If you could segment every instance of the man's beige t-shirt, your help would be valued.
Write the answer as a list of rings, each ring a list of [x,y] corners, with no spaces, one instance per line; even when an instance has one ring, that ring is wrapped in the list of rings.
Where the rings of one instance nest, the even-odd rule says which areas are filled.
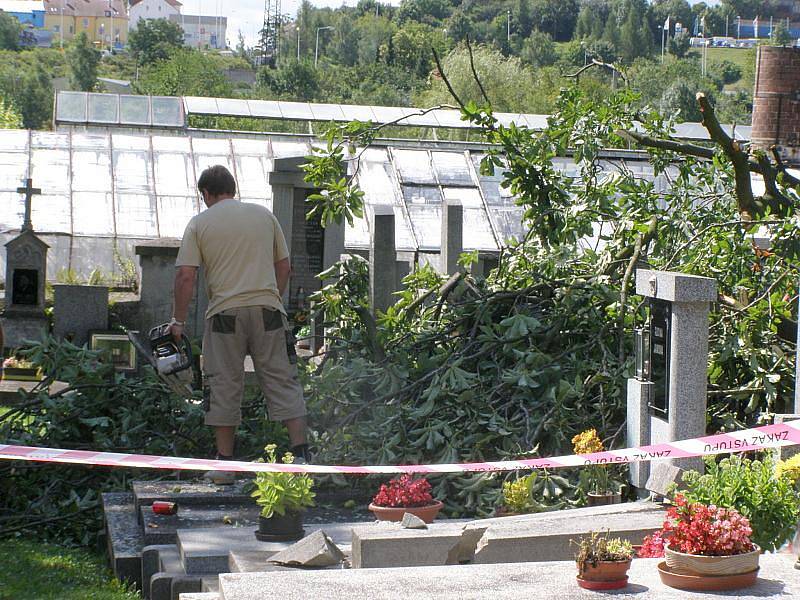
[[[265,207],[232,199],[225,199],[192,218],[186,227],[175,266],[203,266],[209,300],[206,319],[227,309],[248,306],[268,306],[285,313],[278,290],[274,263],[289,257],[286,241],[276,217]]]

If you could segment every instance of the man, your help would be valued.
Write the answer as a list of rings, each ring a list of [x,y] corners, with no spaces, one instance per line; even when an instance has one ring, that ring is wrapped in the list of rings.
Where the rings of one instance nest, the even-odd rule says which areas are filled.
[[[214,427],[218,460],[233,459],[236,427],[241,423],[241,404],[244,387],[244,360],[247,353],[251,355],[259,384],[267,402],[270,419],[281,421],[287,426],[292,451],[298,462],[307,462],[306,411],[302,388],[298,380],[294,342],[281,300],[289,281],[290,265],[286,241],[275,216],[266,208],[235,200],[236,182],[226,167],[218,165],[206,169],[199,178],[198,188],[207,209],[191,219],[186,227],[177,260],[174,290],[174,310],[170,332],[178,339],[183,333],[189,304],[192,297],[199,267],[203,266],[209,300],[203,342],[203,372],[205,423]],[[216,483],[233,483],[234,472],[212,471],[205,476]]]

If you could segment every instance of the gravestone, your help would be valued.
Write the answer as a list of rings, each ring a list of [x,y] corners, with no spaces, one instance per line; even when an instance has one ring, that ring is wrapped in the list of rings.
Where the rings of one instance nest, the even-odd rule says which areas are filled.
[[[371,245],[369,257],[370,289],[370,304],[373,311],[385,312],[389,306],[394,304],[394,293],[397,289],[396,263],[397,259],[395,240],[395,219],[393,206],[375,205],[373,209],[371,225]]]
[[[442,273],[446,275],[451,275],[455,273],[459,270],[458,260],[463,250],[463,208],[460,202],[450,199],[444,201],[442,208],[441,254],[441,265]]]
[[[292,273],[289,283],[289,301],[286,308],[291,312],[308,309],[308,296],[317,291],[321,288],[321,280],[317,277],[325,268],[325,235],[326,231],[321,224],[321,220],[319,216],[308,218],[308,214],[312,207],[304,201],[310,190],[296,189],[295,193],[297,197],[293,203],[293,217],[291,243],[289,247]]]
[[[649,344],[639,352],[646,355],[647,375],[629,379],[627,387],[627,446],[634,447],[700,437],[706,435],[708,341],[708,319],[710,303],[717,300],[717,285],[714,279],[679,273],[638,269],[636,276],[636,293],[647,298],[651,308]],[[649,463],[631,463],[631,483],[638,488],[645,488],[649,473]],[[681,468],[702,470],[702,459],[670,459],[670,463]]]
[[[54,322],[53,335],[60,339],[65,339],[76,345],[81,346],[88,343],[90,332],[108,330],[109,312],[108,306],[109,298],[108,287],[100,286],[55,284],[54,289]]]

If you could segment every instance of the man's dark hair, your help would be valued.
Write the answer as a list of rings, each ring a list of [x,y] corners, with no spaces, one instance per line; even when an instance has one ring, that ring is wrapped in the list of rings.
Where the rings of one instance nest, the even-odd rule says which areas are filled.
[[[236,193],[236,183],[234,178],[230,172],[225,166],[219,165],[215,165],[204,170],[199,178],[197,186],[200,191],[206,190],[210,196],[217,197],[224,194],[234,196]]]

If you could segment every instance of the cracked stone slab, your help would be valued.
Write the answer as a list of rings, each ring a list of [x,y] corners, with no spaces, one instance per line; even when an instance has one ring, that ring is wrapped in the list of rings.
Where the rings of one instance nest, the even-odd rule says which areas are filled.
[[[217,528],[178,530],[178,545],[184,565],[188,574],[201,573],[221,573],[229,570],[229,552],[255,552],[262,553],[265,560],[275,554],[291,546],[294,542],[259,542],[254,535],[255,527],[217,527]],[[306,532],[310,534],[319,529],[324,529],[343,552],[349,553],[353,528],[364,523],[336,523],[334,524],[305,524]]]
[[[335,566],[341,564],[345,558],[344,554],[323,530],[317,530],[284,550],[268,558],[269,562],[287,566],[308,567],[315,567],[319,568]]]
[[[466,523],[460,522],[450,523],[434,521],[426,530],[405,529],[398,523],[376,524],[358,527],[353,530],[352,547],[352,565],[354,569],[399,566],[423,566],[452,564],[454,549],[459,547],[464,529]]]

